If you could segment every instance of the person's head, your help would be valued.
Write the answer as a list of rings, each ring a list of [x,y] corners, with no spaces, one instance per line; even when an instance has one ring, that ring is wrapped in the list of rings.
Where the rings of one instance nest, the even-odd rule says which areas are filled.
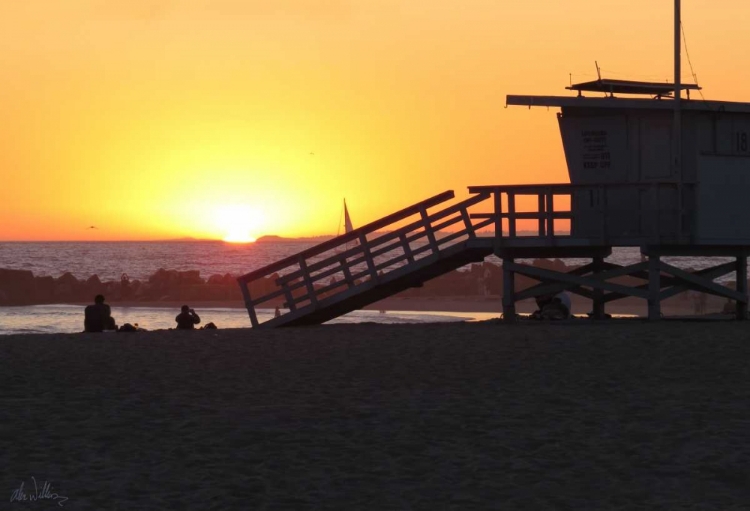
[[[552,298],[550,295],[544,294],[546,295],[540,295],[535,298],[536,303],[537,305],[540,309],[544,306],[550,303]]]
[[[183,305],[181,308],[181,312],[185,313],[189,312],[190,309],[188,305]]]
[[[95,303],[98,304],[103,304],[105,300],[105,297],[102,295],[100,294],[95,296]]]

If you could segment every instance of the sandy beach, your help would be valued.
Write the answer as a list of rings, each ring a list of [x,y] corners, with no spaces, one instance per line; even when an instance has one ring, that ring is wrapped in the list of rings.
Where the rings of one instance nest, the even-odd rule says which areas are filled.
[[[9,336],[0,339],[1,427],[0,453],[5,509],[73,509],[216,509],[745,509],[749,500],[747,459],[750,454],[750,368],[750,334],[745,323],[611,321],[597,324],[579,320],[566,324],[525,323],[514,325],[487,323],[427,325],[343,325],[271,331],[240,330]],[[50,484],[45,502],[10,502],[11,497],[34,494],[33,479]]]

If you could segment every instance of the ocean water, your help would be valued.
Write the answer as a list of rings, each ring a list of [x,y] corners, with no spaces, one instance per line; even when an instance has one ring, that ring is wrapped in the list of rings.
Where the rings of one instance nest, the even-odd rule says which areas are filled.
[[[124,272],[132,279],[144,280],[161,268],[180,271],[199,270],[202,277],[206,278],[213,274],[231,274],[237,276],[262,267],[280,259],[311,247],[314,243],[293,241],[244,244],[236,244],[219,241],[169,241],[163,242],[8,242],[0,243],[0,268],[30,270],[37,276],[58,276],[70,271],[77,279],[86,279],[95,273],[102,280],[118,280]]]
[[[75,333],[83,331],[84,306],[68,305],[38,305],[34,306],[0,307],[0,335],[42,333]],[[495,313],[455,313],[390,311],[383,313],[376,311],[362,310],[353,312],[332,320],[330,324],[371,322],[383,324],[449,322],[489,319],[500,315]],[[175,317],[180,311],[176,309],[151,307],[127,307],[111,306],[112,314],[118,324],[130,323],[149,330],[169,329],[175,327]],[[196,310],[202,320],[201,325],[212,322],[220,328],[250,328],[250,322],[246,309],[218,308],[200,308]],[[274,313],[273,309],[258,309],[258,319],[262,322],[272,318]]]
[[[79,279],[86,279],[95,273],[102,280],[119,280],[124,272],[132,279],[144,280],[161,268],[180,271],[198,270],[204,279],[212,275],[229,273],[236,276],[250,272],[316,245],[310,242],[294,241],[235,244],[218,241],[168,241],[164,242],[0,242],[0,268],[30,270],[37,276],[49,276],[58,277],[68,271]],[[663,258],[677,267],[699,269],[731,260],[722,258],[708,259],[700,257]],[[624,265],[640,261],[640,251],[637,247],[615,248],[608,261]],[[567,259],[567,264],[586,264],[589,260]],[[486,260],[499,265],[501,261],[492,255]]]

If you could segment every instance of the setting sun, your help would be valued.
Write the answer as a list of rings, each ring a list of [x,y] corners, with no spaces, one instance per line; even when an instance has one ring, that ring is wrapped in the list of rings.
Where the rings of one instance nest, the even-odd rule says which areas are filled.
[[[223,240],[227,242],[238,243],[247,243],[256,241],[257,231],[261,223],[261,214],[253,208],[248,206],[236,205],[224,206],[218,209],[216,215],[216,224],[219,231],[223,236]]]

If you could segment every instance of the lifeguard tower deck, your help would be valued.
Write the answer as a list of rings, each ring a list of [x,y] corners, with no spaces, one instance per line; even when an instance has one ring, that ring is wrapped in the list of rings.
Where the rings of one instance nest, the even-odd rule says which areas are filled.
[[[446,192],[238,279],[253,327],[318,324],[414,286],[439,275],[494,254],[502,259],[504,280],[502,308],[506,320],[514,320],[516,301],[565,290],[591,299],[594,318],[604,318],[607,303],[630,296],[647,300],[649,320],[661,318],[660,301],[690,289],[734,300],[738,319],[746,319],[748,306],[746,257],[750,248],[750,224],[745,217],[750,193],[750,103],[674,99],[675,85],[601,80],[570,86],[579,96],[507,96],[508,105],[556,108],[571,183],[565,184],[469,186],[470,198],[450,205],[454,192]],[[520,258],[589,258],[591,262],[566,274],[522,264]],[[732,257],[732,261],[691,273],[662,261],[662,256]],[[622,267],[605,260],[615,247],[640,247],[643,261]],[[290,311],[261,324],[257,318],[256,307],[280,297]],[[540,284],[518,292],[513,284],[517,273],[538,280]],[[736,271],[736,289],[716,283],[715,279]],[[631,286],[612,281],[627,275],[641,280],[643,284]],[[258,283],[272,274],[275,287],[265,290]],[[680,92],[698,88],[693,85],[677,85]],[[583,93],[601,94],[605,97],[584,97]],[[623,94],[648,97],[619,97]]]

